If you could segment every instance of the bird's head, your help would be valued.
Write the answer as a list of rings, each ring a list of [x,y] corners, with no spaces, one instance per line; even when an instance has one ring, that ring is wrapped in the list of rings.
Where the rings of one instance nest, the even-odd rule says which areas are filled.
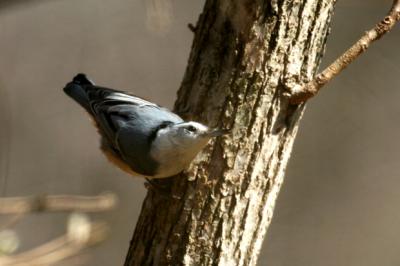
[[[197,122],[192,121],[183,123],[176,124],[171,126],[171,131],[175,133],[172,136],[178,146],[179,145],[197,147],[200,149],[204,147],[208,142],[211,138],[215,137],[220,136],[228,132],[225,130],[217,129],[213,129],[206,126]]]
[[[164,139],[159,143],[162,145],[168,146],[171,148],[177,149],[184,153],[196,155],[201,149],[205,147],[208,142],[211,138],[223,135],[229,132],[226,130],[216,129],[210,128],[200,123],[191,121],[190,122],[186,122],[174,124],[170,124],[159,130],[157,138]]]

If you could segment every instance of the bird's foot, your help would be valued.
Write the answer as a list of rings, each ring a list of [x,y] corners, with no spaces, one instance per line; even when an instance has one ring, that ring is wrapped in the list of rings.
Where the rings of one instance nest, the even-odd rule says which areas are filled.
[[[147,178],[146,179],[145,187],[148,189],[152,189],[156,192],[161,194],[162,196],[169,197],[171,192],[170,186],[166,186],[162,185],[158,182],[154,180]]]

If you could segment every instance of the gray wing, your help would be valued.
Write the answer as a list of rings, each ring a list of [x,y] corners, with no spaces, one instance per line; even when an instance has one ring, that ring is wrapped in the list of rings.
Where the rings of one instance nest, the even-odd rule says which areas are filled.
[[[151,176],[155,174],[158,165],[150,156],[151,143],[158,129],[164,125],[174,123],[180,123],[184,121],[181,118],[167,109],[137,97],[120,92],[97,87],[96,92],[97,98],[88,94],[89,99],[94,118],[99,128],[105,136],[109,145],[111,146],[113,153],[119,156],[136,172],[140,174]]]

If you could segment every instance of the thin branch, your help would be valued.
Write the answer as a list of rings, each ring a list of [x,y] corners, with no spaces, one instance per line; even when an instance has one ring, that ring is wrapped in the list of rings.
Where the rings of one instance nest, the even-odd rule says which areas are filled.
[[[400,0],[394,0],[392,7],[387,16],[372,29],[366,32],[357,42],[338,58],[329,66],[319,74],[312,80],[303,86],[299,85],[298,88],[293,88],[291,94],[290,102],[293,104],[299,104],[306,101],[317,94],[321,88],[341,72],[351,63],[364,52],[367,50],[371,43],[381,38],[385,34],[391,30],[400,19]]]
[[[61,261],[76,255],[82,251],[82,250],[94,245],[104,240],[107,232],[107,227],[102,223],[96,223],[91,226],[90,235],[84,242],[78,241],[72,237],[67,233],[64,235],[48,242],[40,246],[25,252],[16,255],[0,257],[0,265],[5,266],[11,266],[54,265]]]
[[[198,28],[191,23],[190,23],[187,25],[188,27],[191,31],[191,32],[195,33],[197,29]]]
[[[26,214],[22,213],[18,213],[14,214],[5,221],[0,224],[0,231],[7,229],[9,229],[13,227],[20,221],[24,218]]]
[[[92,212],[104,211],[112,209],[116,204],[117,200],[115,195],[111,193],[103,193],[99,195],[90,197],[88,196],[60,195],[49,195],[22,197],[0,198],[0,214],[15,214],[37,212],[54,212],[69,211]]]

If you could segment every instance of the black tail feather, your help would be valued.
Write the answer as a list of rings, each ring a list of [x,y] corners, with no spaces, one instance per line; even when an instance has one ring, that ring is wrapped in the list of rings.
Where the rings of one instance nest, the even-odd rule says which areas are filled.
[[[94,85],[94,83],[87,78],[85,74],[79,73],[74,77],[72,81],[67,84],[64,88],[64,92],[73,99],[77,102],[83,107],[91,114],[92,112],[90,105],[90,102],[87,95],[85,88],[89,87]]]
[[[79,85],[95,85],[91,80],[87,78],[86,74],[82,73],[80,73],[78,74],[74,77],[72,82]]]

